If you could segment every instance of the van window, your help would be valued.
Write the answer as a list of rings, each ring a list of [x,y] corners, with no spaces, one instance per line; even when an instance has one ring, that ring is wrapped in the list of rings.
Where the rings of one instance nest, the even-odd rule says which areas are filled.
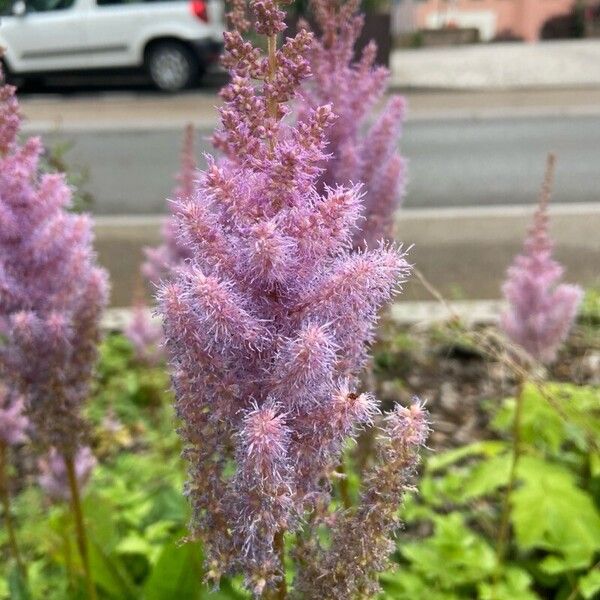
[[[27,10],[34,12],[45,12],[68,9],[72,7],[75,1],[76,0],[26,0]]]
[[[139,4],[143,3],[164,2],[174,2],[180,0],[96,0],[98,6],[105,6],[124,5]]]

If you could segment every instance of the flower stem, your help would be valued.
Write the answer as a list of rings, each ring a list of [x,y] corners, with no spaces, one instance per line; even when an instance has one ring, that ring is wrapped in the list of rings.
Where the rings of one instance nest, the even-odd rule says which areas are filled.
[[[348,509],[352,506],[352,502],[349,490],[348,479],[344,462],[342,460],[336,469],[338,474],[340,475],[338,482],[338,486],[341,500],[344,508]]]
[[[497,583],[502,563],[504,562],[508,544],[510,516],[511,510],[511,496],[516,483],[518,462],[521,454],[521,429],[523,406],[523,394],[525,381],[523,378],[519,380],[517,392],[515,400],[515,412],[513,424],[512,457],[509,479],[503,500],[501,517],[497,540],[497,566],[495,579]]]
[[[285,530],[281,529],[275,534],[273,542],[273,548],[281,564],[281,577],[276,588],[268,587],[263,593],[261,597],[264,600],[286,600],[287,596],[287,587],[285,575],[285,553],[284,538]]]
[[[96,590],[91,575],[86,534],[78,484],[75,470],[74,459],[72,455],[65,455],[64,457],[71,495],[71,509],[75,521],[77,542],[81,558],[84,571],[87,594],[89,600],[97,600]]]
[[[268,65],[267,81],[271,83],[275,76],[277,68],[276,49],[277,51],[277,35],[270,35],[267,39]],[[273,119],[277,119],[277,102],[272,98],[267,99],[267,115]],[[271,136],[269,139],[269,149],[272,155],[275,149],[275,141]]]
[[[287,597],[287,587],[285,573],[285,554],[284,535],[285,531],[282,529],[275,534],[274,543],[274,548],[279,558],[282,571],[282,575],[277,587],[275,598],[277,600],[285,600]]]
[[[6,527],[7,531],[10,550],[15,560],[18,570],[25,582],[27,574],[18,546],[16,537],[15,530],[10,508],[10,499],[7,472],[7,459],[8,447],[4,442],[0,442],[0,493]]]
[[[67,521],[66,517],[69,515],[65,513],[62,519],[61,533],[63,544],[63,550],[65,559],[65,563],[68,579],[68,590],[72,593],[75,587],[74,582],[74,576],[73,563],[71,551],[71,546],[68,533]]]
[[[275,76],[277,68],[276,50],[277,50],[277,34],[273,35],[269,35],[267,39],[268,67],[267,81],[272,82]],[[269,102],[268,109],[269,115],[274,119],[277,115],[277,107],[276,102],[271,99]]]

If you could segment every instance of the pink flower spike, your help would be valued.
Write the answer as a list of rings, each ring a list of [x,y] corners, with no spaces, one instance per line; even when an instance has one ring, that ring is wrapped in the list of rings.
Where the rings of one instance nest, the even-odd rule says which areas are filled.
[[[300,108],[301,122],[317,105],[330,104],[337,118],[331,129],[327,150],[331,155],[324,161],[320,184],[332,186],[361,182],[365,185],[363,189],[362,219],[352,239],[355,249],[375,246],[382,239],[393,239],[395,214],[403,199],[406,185],[406,167],[397,150],[406,110],[406,99],[393,95],[373,124],[368,126],[372,109],[383,98],[389,79],[389,72],[385,68],[374,65],[377,49],[375,42],[371,41],[365,48],[360,59],[355,61],[355,47],[363,27],[363,16],[358,13],[360,3],[355,0],[311,0],[311,6],[319,33],[310,50],[310,68],[313,75],[305,84]]]
[[[524,243],[524,252],[517,256],[507,272],[507,278],[502,288],[508,307],[501,317],[501,326],[508,338],[527,352],[536,360],[545,363],[553,362],[561,344],[566,338],[571,328],[584,293],[580,287],[559,283],[563,270],[562,266],[552,258],[552,243],[548,230],[549,226],[548,205],[554,173],[555,159],[553,155],[548,155],[546,173],[534,219]]]
[[[14,88],[3,86],[0,90],[0,276],[3,292],[0,296],[0,324],[4,338],[0,352],[0,368],[3,380],[12,398],[22,397],[27,415],[37,439],[45,446],[54,446],[63,454],[69,454],[81,444],[85,431],[82,407],[88,395],[100,338],[100,319],[107,302],[108,284],[106,273],[98,267],[93,247],[92,223],[90,217],[69,212],[72,194],[63,174],[40,174],[38,164],[43,149],[38,138],[31,138],[20,144],[17,138],[20,122]]]

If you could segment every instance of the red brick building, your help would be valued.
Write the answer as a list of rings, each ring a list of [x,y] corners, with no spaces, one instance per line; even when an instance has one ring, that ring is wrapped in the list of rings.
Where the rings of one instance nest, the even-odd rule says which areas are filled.
[[[478,29],[481,41],[488,41],[499,37],[503,38],[512,37],[531,42],[538,40],[544,24],[551,18],[569,14],[576,0],[423,0],[395,0],[394,5],[395,21],[401,30],[432,29],[447,27],[473,27]]]

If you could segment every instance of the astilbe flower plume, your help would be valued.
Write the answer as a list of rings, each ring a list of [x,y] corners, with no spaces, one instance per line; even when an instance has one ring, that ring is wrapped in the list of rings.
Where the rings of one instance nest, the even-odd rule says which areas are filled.
[[[162,350],[162,329],[159,323],[153,320],[149,309],[144,301],[140,299],[135,301],[131,314],[131,318],[124,328],[123,333],[132,344],[135,357],[139,363],[150,366],[153,366],[161,362],[164,357]]]
[[[583,292],[579,286],[563,284],[559,284],[564,268],[552,258],[553,245],[549,233],[548,201],[550,196],[555,160],[553,155],[549,155],[546,174],[533,222],[525,240],[523,253],[516,257],[507,274],[507,279],[502,288],[504,296],[508,303],[508,308],[502,315],[501,326],[510,340],[521,347],[536,360],[542,363],[550,363],[555,359],[559,347],[569,333],[582,298]]]
[[[27,438],[27,430],[29,422],[25,414],[24,400],[22,396],[11,391],[8,387],[0,384],[0,445],[12,446],[24,442]]]
[[[21,145],[17,140],[18,107],[12,87],[4,86],[0,95],[0,324],[4,340],[0,352],[0,365],[3,379],[11,393],[22,395],[37,440],[47,446],[56,446],[63,455],[73,456],[85,430],[80,412],[81,406],[87,394],[96,357],[100,317],[107,298],[107,276],[97,265],[92,246],[91,224],[88,217],[67,212],[72,194],[62,174],[39,174],[38,163],[42,148],[38,138],[30,138]]]
[[[257,596],[277,586],[279,597],[285,596],[282,559],[283,533],[299,530],[305,514],[328,504],[331,476],[339,461],[343,446],[378,412],[374,397],[356,392],[358,372],[365,363],[379,308],[390,299],[410,268],[401,249],[382,245],[368,251],[352,252],[352,240],[362,209],[361,186],[317,188],[326,151],[326,136],[335,118],[329,105],[312,108],[296,126],[288,124],[289,101],[296,97],[300,83],[310,72],[306,56],[313,35],[303,30],[276,49],[276,35],[284,29],[284,13],[274,0],[251,0],[256,30],[269,38],[269,55],[264,56],[236,31],[226,33],[224,62],[232,77],[225,89],[215,143],[226,154],[220,163],[210,158],[195,195],[177,205],[176,214],[182,242],[190,248],[191,259],[180,266],[175,277],[161,285],[158,300],[164,328],[189,472],[187,492],[194,510],[191,533],[204,539],[209,578],[217,581],[223,573],[244,572],[247,586]]]
[[[389,81],[389,72],[387,68],[375,65],[377,50],[376,42],[372,41],[365,47],[359,60],[355,60],[355,47],[364,24],[364,16],[358,12],[360,0],[311,0],[310,5],[319,35],[312,46],[309,55],[313,76],[305,85],[300,111],[301,115],[318,105],[331,104],[337,118],[328,135],[330,142],[327,150],[330,154],[321,177],[321,183],[347,185],[352,182],[364,183],[363,217],[354,236],[355,248],[372,247],[380,240],[393,238],[394,216],[404,196],[406,180],[406,162],[397,150],[398,142],[405,113],[405,99],[399,95],[392,96],[373,124],[367,124],[374,108],[382,100]]]
[[[313,556],[311,560],[304,559],[295,590],[297,598],[326,598],[334,600],[375,597],[380,590],[376,575],[391,567],[390,556],[394,549],[394,544],[391,538],[399,525],[398,516],[399,503],[406,492],[410,490],[419,460],[419,451],[425,444],[429,430],[428,414],[421,402],[415,398],[409,408],[398,404],[385,418],[377,444],[378,460],[366,475],[360,501],[357,507],[339,512],[335,517],[330,546],[324,550],[315,537],[297,547],[297,553],[301,556]]]
[[[70,491],[68,478],[64,460],[63,458],[55,448],[51,448],[48,452],[38,460],[38,483],[49,499],[53,502],[67,502],[70,498]],[[89,480],[92,472],[97,463],[96,459],[89,447],[83,446],[78,449],[74,459],[75,475],[77,479],[79,489],[83,491]]]

